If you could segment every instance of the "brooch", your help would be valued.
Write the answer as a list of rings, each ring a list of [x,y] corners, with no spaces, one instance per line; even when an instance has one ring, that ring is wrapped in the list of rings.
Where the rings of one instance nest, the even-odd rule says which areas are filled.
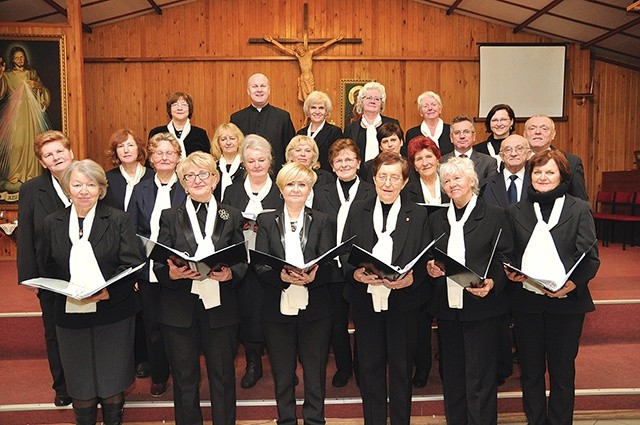
[[[218,212],[219,217],[223,220],[228,220],[230,216],[229,212],[225,209],[220,209]]]

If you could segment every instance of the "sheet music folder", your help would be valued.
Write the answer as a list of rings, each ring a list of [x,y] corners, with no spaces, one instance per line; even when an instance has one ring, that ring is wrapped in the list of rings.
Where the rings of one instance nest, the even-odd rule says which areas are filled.
[[[482,287],[484,283],[496,250],[502,231],[502,229],[499,230],[491,255],[483,276],[479,275],[474,271],[459,262],[438,248],[435,248],[433,252],[435,263],[445,272],[445,276],[451,279],[462,287],[471,287],[475,288]]]
[[[426,246],[418,255],[402,268],[398,266],[390,265],[377,258],[371,253],[354,244],[349,257],[348,262],[358,268],[363,267],[370,273],[372,273],[382,279],[386,279],[390,281],[395,281],[402,278],[422,260],[427,251],[445,234],[443,234]]]
[[[240,242],[217,251],[211,255],[199,256],[191,256],[162,244],[151,240],[143,236],[137,235],[143,243],[145,254],[147,258],[166,265],[167,259],[171,259],[177,266],[181,267],[188,265],[190,269],[199,272],[202,278],[205,279],[211,270],[218,270],[225,266],[229,267],[247,260],[246,241]]]
[[[250,250],[250,258],[252,264],[258,264],[270,266],[274,270],[280,270],[284,268],[290,270],[306,273],[315,265],[326,259],[331,259],[348,251],[355,236],[352,237],[336,246],[318,257],[302,265],[289,263],[284,260],[266,253],[251,249]]]
[[[104,288],[120,280],[125,277],[138,271],[143,267],[145,262],[135,267],[130,267],[114,276],[108,280],[104,281],[100,281],[96,284],[94,281],[87,286],[76,285],[64,280],[51,278],[38,277],[21,282],[21,284],[58,293],[78,300],[82,300],[95,294]]]
[[[586,251],[582,253],[582,254],[571,269],[566,274],[561,282],[556,282],[552,280],[536,278],[523,272],[523,271],[508,263],[503,263],[508,270],[522,275],[526,277],[526,282],[535,286],[541,287],[551,292],[556,292],[564,287],[564,286],[569,279],[571,275],[587,254],[597,242],[597,238]]]

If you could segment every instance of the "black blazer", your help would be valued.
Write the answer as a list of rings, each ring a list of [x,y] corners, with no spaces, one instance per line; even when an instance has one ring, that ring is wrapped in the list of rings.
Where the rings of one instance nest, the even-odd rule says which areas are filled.
[[[295,130],[289,112],[268,104],[259,111],[252,105],[247,107],[232,114],[229,121],[233,123],[242,131],[245,136],[249,134],[257,134],[265,138],[272,145],[273,151],[273,170],[277,173],[281,167],[286,162],[285,155],[285,148],[290,141],[295,135]]]
[[[341,204],[337,189],[336,182],[320,187],[315,193],[313,203],[313,208],[323,212],[329,216],[334,235],[337,233],[337,217]],[[375,187],[372,184],[361,180],[355,195],[353,202],[374,198],[376,197]],[[327,276],[327,282],[344,282],[344,277],[340,269],[338,269],[336,263]],[[351,207],[354,207],[352,202]]]
[[[136,233],[148,238],[151,234],[150,222],[157,196],[157,187],[153,178],[148,178],[135,186],[131,197],[127,211],[131,218]],[[172,188],[170,193],[171,207],[181,205],[186,200],[186,194],[181,184],[177,181]],[[141,275],[143,279],[148,280],[148,264],[141,270]]]
[[[366,146],[366,129],[361,126],[361,119],[353,122],[346,125],[344,131],[344,137],[353,140],[356,144],[360,152],[361,157],[364,161],[365,150]],[[400,126],[399,120],[382,115],[381,116],[381,125],[389,123],[394,123]],[[361,168],[360,172],[363,173],[363,168]],[[361,178],[364,175],[360,174]],[[406,157],[406,152],[404,154]]]
[[[327,122],[325,122],[324,126],[316,135],[314,139],[318,147],[319,153],[319,160],[322,169],[332,173],[332,167],[329,161],[329,149],[335,140],[343,137],[342,130],[338,127]],[[308,127],[310,126],[305,126],[296,133],[298,135],[307,135]]]
[[[490,155],[488,148],[488,144],[491,144],[494,148],[496,155],[500,150],[501,144],[504,139],[500,139],[498,140],[493,137],[492,133],[486,140],[473,146],[473,149],[483,154]]]
[[[442,156],[451,152],[455,149],[454,148],[450,138],[450,125],[445,123],[443,127],[443,131],[437,142],[439,146],[441,155]],[[422,135],[421,128],[421,124],[408,130],[405,136],[406,141],[403,147],[403,155],[407,156],[406,155],[408,143],[415,137]]]
[[[204,129],[192,125],[189,133],[184,140],[185,152],[187,156],[193,152],[200,151],[207,153],[211,153],[211,147],[209,137]],[[153,128],[149,133],[149,139],[156,134],[169,131],[166,125]]]
[[[314,189],[319,188],[328,184],[335,183],[335,176],[333,173],[321,168],[313,171],[316,173],[317,177],[316,183],[314,185]]]
[[[158,322],[162,324],[183,328],[191,327],[195,313],[201,305],[198,295],[191,293],[191,281],[187,279],[170,280],[169,271],[167,264],[154,263],[154,272],[161,285]],[[197,245],[185,205],[188,199],[184,203],[177,207],[165,210],[161,214],[158,242],[194,256],[197,249]],[[247,269],[247,263],[243,262],[231,267],[232,271],[232,280],[220,283],[221,306],[206,310],[211,329],[233,325],[239,323],[239,310],[236,292],[236,287],[242,280]],[[243,219],[241,213],[236,209],[223,204],[218,204],[218,213],[212,237],[214,246],[218,249],[243,241],[242,228]]]
[[[535,294],[523,288],[521,283],[511,282],[510,307],[515,310],[530,313],[550,312],[556,314],[573,314],[584,313],[595,309],[587,284],[595,276],[600,264],[598,254],[597,245],[594,245],[580,264],[569,278],[576,284],[576,289],[570,292],[566,298],[559,299]],[[590,206],[587,202],[567,194],[558,224],[551,229],[551,234],[564,267],[568,271],[596,239],[595,228]],[[515,265],[519,267],[526,247],[537,221],[531,201],[522,201],[510,206],[506,210],[509,223],[513,230],[514,240],[514,257]]]
[[[245,178],[235,180],[233,184],[228,187],[225,191],[223,203],[230,205],[239,210],[244,211],[249,202],[249,198],[244,188]],[[261,203],[264,209],[274,209],[281,208],[283,204],[283,200],[280,196],[280,192],[275,182],[273,182],[270,191]]]
[[[141,264],[144,260],[141,254],[141,245],[136,237],[129,215],[122,211],[98,202],[91,231],[88,239],[91,245],[104,278],[108,279],[127,268]],[[138,297],[133,296],[133,288],[138,276],[134,273],[107,287],[111,299],[97,302],[97,312],[83,314],[65,313],[66,297],[56,293],[55,306],[55,325],[65,328],[84,328],[115,323],[136,314],[139,309]],[[70,280],[69,257],[72,245],[69,236],[70,207],[54,212],[45,219],[42,239],[43,247],[43,276],[66,280]]]
[[[396,228],[392,235],[393,243],[392,264],[403,267],[431,242],[431,234],[427,226],[427,212],[425,208],[403,199],[397,220]],[[373,228],[373,213],[377,197],[355,202],[351,207],[345,226],[343,234],[343,241],[355,234],[354,244],[370,252],[378,241]],[[430,295],[430,287],[427,283],[426,267],[418,267],[413,270],[413,284],[405,288],[391,291],[388,301],[388,312],[398,311],[406,312],[416,308],[425,303]],[[373,305],[371,294],[367,293],[367,285],[353,279],[353,275],[356,267],[348,263],[349,253],[340,257],[347,284],[345,288],[344,296],[350,304],[360,309],[373,311]]]
[[[508,200],[507,189],[504,178],[504,171],[503,171],[485,180],[484,184],[481,188],[481,196],[484,201],[489,204],[496,205],[502,208],[506,208],[509,204]],[[527,189],[531,184],[531,178],[529,173],[525,171],[523,179],[522,189],[520,201],[525,201],[527,198]]]
[[[254,266],[260,280],[264,285],[264,294],[262,314],[263,320],[279,323],[291,323],[301,319],[311,321],[326,318],[331,316],[332,303],[326,283],[324,270],[328,265],[320,264],[314,281],[307,286],[309,293],[309,301],[305,310],[300,310],[297,316],[283,315],[280,311],[280,299],[282,291],[291,285],[279,279],[281,270],[274,270],[269,267],[255,264]],[[328,215],[305,207],[302,243],[304,259],[308,261],[316,258],[335,246],[335,235],[332,230]],[[285,259],[284,235],[285,217],[283,208],[279,208],[275,211],[259,215],[257,220],[258,230],[256,241],[256,250],[270,254],[281,259]]]
[[[419,203],[423,203],[425,202],[419,178],[419,174],[416,180],[411,178],[403,190],[403,194],[406,198],[412,202]],[[449,203],[450,200],[442,188],[440,189],[441,199],[441,203],[444,204]]]
[[[57,194],[52,183],[52,176],[49,170],[45,169],[43,174],[24,183],[20,188],[18,210],[19,226],[17,236],[17,260],[18,282],[42,276],[43,272],[40,268],[42,261],[42,251],[43,226],[46,216],[65,207]]]
[[[246,176],[246,171],[242,163],[241,163],[235,173],[231,175],[231,179],[232,183],[238,181],[244,182],[245,174]],[[222,187],[221,183],[222,177],[222,173],[219,160],[218,162],[218,168],[220,172],[220,182],[216,186],[214,190],[214,195],[217,201],[220,202],[223,200],[222,191]],[[231,185],[226,188],[228,189]],[[234,204],[228,204],[233,205]],[[225,192],[226,194],[226,189]]]
[[[587,201],[588,199],[584,174],[584,169],[582,161],[580,157],[566,151],[562,151],[567,157],[570,167],[571,179],[568,191],[569,194],[580,199]],[[550,149],[556,149],[553,145]]]
[[[103,201],[105,203],[110,206],[121,210],[125,210],[124,205],[124,201],[126,190],[126,186],[127,184],[118,167],[116,167],[106,172],[106,175],[108,183],[107,192]],[[139,184],[146,180],[151,179],[154,175],[154,171],[150,168],[146,167],[145,172],[140,180]]]
[[[499,315],[506,312],[508,308],[507,294],[503,291],[507,281],[503,268],[503,262],[509,262],[513,244],[510,228],[506,222],[506,215],[503,209],[493,205],[486,204],[482,199],[478,199],[475,207],[464,226],[465,254],[465,262],[467,267],[473,270],[480,276],[484,275],[498,233],[501,228],[502,232],[493,260],[490,265],[487,277],[493,279],[494,287],[486,297],[482,298],[473,295],[464,289],[463,309],[453,309],[448,306],[446,277],[441,277],[433,280],[433,295],[428,307],[431,314],[440,319],[448,320],[471,321],[480,320]],[[437,242],[436,246],[446,253],[451,228],[447,219],[447,209],[436,212],[429,217],[429,227],[431,234],[437,237],[444,233],[443,237]]]

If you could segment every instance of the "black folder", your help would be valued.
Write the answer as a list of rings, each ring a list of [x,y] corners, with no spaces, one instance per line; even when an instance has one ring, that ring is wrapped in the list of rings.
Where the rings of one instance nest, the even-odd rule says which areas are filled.
[[[224,266],[229,267],[239,263],[247,261],[246,240],[219,250],[212,254],[207,256],[190,256],[186,253],[174,249],[140,235],[137,236],[142,240],[147,258],[166,265],[167,259],[171,259],[177,267],[182,267],[186,265],[192,270],[199,272],[204,280],[211,270],[218,271]]]
[[[434,240],[429,244],[412,260],[402,268],[398,266],[390,265],[377,258],[371,253],[356,245],[353,245],[348,262],[358,268],[363,267],[370,273],[374,274],[382,279],[386,279],[390,281],[395,281],[402,278],[412,269],[417,266],[423,268],[426,263],[425,254],[443,235]]]
[[[475,272],[451,257],[447,254],[438,248],[435,248],[433,252],[434,260],[438,266],[445,272],[445,276],[451,279],[463,287],[470,287],[477,288],[483,286],[497,247],[502,231],[502,229],[500,229],[493,247],[491,255],[483,276],[479,275]]]
[[[293,264],[279,258],[266,253],[250,249],[250,255],[251,263],[270,266],[273,270],[279,270],[283,269],[295,271],[301,273],[307,273],[314,265],[319,263],[326,259],[331,259],[346,252],[351,248],[351,244],[355,236],[352,237],[326,252],[320,256],[304,264]]]

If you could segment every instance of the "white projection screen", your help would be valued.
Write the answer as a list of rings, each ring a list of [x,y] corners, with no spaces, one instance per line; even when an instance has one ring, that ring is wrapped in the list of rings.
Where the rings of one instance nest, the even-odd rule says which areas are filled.
[[[564,118],[564,101],[566,45],[558,44],[486,44],[479,47],[480,69],[479,118],[485,118],[492,107],[497,104],[504,103],[508,104],[513,108],[517,118],[526,118],[540,113],[555,118]]]

